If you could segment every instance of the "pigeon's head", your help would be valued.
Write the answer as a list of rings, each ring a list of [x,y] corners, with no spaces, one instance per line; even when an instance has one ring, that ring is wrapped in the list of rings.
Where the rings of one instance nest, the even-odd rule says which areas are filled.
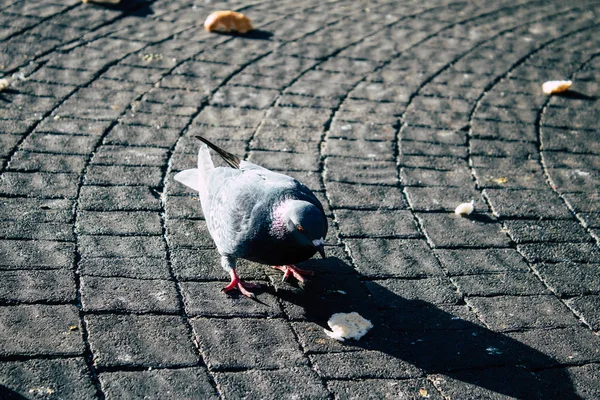
[[[295,242],[304,247],[312,246],[318,251],[323,258],[325,258],[324,245],[324,240],[326,236],[328,227],[324,213],[317,207],[309,202],[298,200],[287,200],[278,207],[275,213],[276,217],[286,230],[292,237]]]

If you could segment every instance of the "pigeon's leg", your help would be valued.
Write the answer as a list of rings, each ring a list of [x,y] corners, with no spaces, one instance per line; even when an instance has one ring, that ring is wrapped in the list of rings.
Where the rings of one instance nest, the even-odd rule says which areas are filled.
[[[228,271],[231,277],[231,282],[221,290],[226,293],[230,291],[235,289],[239,290],[241,294],[247,297],[251,298],[255,298],[255,294],[247,290],[248,289],[256,288],[260,287],[260,285],[249,283],[244,282],[240,279],[235,270],[235,258],[223,256],[221,259],[222,268]]]
[[[283,276],[282,281],[286,281],[291,275],[295,278],[300,282],[305,283],[304,275],[310,276],[314,275],[314,272],[309,270],[305,270],[298,268],[293,265],[283,265],[281,266],[274,266],[273,268],[277,269],[285,273]]]

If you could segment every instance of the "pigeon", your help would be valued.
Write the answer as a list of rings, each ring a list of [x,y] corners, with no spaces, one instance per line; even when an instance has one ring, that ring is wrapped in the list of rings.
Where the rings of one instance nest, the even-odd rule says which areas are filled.
[[[175,176],[175,180],[199,192],[200,201],[209,232],[221,256],[221,266],[231,276],[231,283],[222,289],[226,293],[236,289],[245,296],[254,298],[254,294],[248,290],[260,286],[242,281],[236,273],[236,259],[240,258],[272,266],[284,273],[283,281],[291,276],[304,283],[304,275],[313,275],[313,271],[298,269],[294,264],[307,260],[317,252],[325,259],[324,242],[329,227],[322,205],[309,188],[290,176],[275,172],[250,162],[242,160],[200,136],[195,137],[202,142],[198,154],[198,168],[181,171]],[[214,167],[209,148],[213,150],[227,163],[229,167]]]

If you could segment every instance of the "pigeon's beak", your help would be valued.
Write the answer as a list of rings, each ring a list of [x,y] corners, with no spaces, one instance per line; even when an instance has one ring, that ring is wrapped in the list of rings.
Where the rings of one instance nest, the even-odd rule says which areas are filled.
[[[322,258],[325,259],[326,257],[325,250],[324,252],[324,247],[325,246],[321,245],[317,247],[317,249]]]
[[[321,238],[317,240],[313,240],[313,244],[318,251],[322,258],[325,259],[326,257],[324,249],[324,240],[325,239]]]

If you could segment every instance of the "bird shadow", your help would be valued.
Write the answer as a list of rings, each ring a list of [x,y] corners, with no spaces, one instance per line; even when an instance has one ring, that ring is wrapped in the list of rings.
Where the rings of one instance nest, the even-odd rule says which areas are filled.
[[[0,399],[7,400],[26,400],[27,398],[16,392],[8,388],[7,386],[0,384]]]
[[[475,398],[502,395],[520,399],[559,398],[577,398],[570,379],[564,370],[556,368],[547,370],[541,375],[534,372],[540,368],[559,365],[555,359],[504,334],[490,330],[477,320],[472,312],[464,312],[467,306],[438,306],[426,301],[405,298],[382,285],[390,281],[367,280],[340,258],[332,257],[325,260],[310,260],[302,265],[312,267],[318,274],[302,288],[274,282],[273,294],[278,296],[291,319],[311,322],[329,330],[326,322],[334,313],[355,311],[371,321],[375,327],[359,341],[344,341],[336,351],[377,351],[388,355],[402,363],[411,364],[428,374],[442,374],[446,382],[465,397],[469,391]],[[314,353],[333,351],[326,348],[320,350],[313,348]]]

